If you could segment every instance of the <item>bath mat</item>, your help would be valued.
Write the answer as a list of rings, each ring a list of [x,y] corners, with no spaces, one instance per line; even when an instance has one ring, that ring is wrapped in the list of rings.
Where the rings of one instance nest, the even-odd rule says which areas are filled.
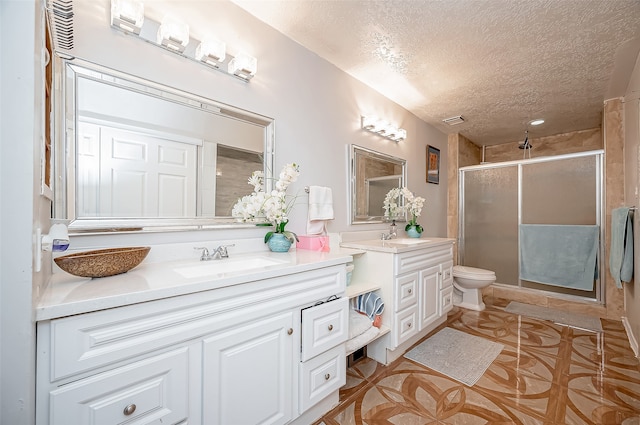
[[[502,344],[497,343],[450,328],[444,328],[408,352],[403,356],[469,386],[473,386],[504,348]]]
[[[565,325],[576,328],[598,332],[603,331],[601,322],[599,318],[577,313],[569,312],[512,301],[507,306],[505,310],[510,313],[518,314],[544,320],[548,320],[558,324]]]

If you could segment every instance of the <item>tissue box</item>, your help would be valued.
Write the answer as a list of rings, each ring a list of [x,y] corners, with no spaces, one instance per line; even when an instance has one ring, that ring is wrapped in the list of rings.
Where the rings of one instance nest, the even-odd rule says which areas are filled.
[[[302,249],[315,251],[326,252],[330,252],[330,245],[329,236],[325,235],[302,235],[297,237],[299,240],[296,245],[296,249]]]

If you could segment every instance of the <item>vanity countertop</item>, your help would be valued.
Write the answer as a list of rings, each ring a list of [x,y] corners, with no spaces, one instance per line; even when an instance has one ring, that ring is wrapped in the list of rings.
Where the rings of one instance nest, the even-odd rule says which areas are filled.
[[[382,252],[397,253],[409,252],[415,250],[455,243],[455,238],[426,237],[424,238],[401,238],[385,240],[379,239],[357,240],[339,243],[342,248],[347,248]]]
[[[35,320],[40,321],[143,302],[237,285],[253,281],[303,272],[319,268],[342,264],[352,260],[351,250],[341,249],[330,252],[319,252],[304,250],[293,250],[287,253],[273,253],[268,251],[243,254],[237,254],[228,259],[201,262],[194,259],[168,262],[144,263],[126,273],[103,278],[81,278],[62,272],[53,274],[49,281],[46,289],[35,308]],[[223,271],[216,274],[215,267],[219,267]],[[239,267],[240,263],[248,267]]]

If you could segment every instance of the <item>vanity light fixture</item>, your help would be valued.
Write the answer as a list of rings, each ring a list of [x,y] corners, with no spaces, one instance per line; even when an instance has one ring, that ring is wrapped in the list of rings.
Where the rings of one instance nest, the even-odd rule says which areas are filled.
[[[235,57],[226,53],[226,43],[209,36],[202,41],[190,38],[189,25],[170,15],[166,15],[160,23],[150,18],[145,20],[143,2],[136,0],[111,0],[111,27],[131,35],[136,35],[140,39],[156,46],[160,46],[189,60],[205,65],[209,68],[237,78],[242,81],[247,82],[256,75],[257,67],[257,58],[241,53]],[[144,22],[145,29],[141,30]]]
[[[362,129],[378,134],[384,137],[397,142],[406,139],[407,133],[405,129],[399,128],[388,122],[380,119],[374,116],[361,116],[361,123]]]
[[[167,48],[180,53],[184,51],[189,41],[189,26],[185,23],[170,15],[166,15],[163,19],[157,33],[157,42]]]
[[[257,59],[245,53],[240,53],[230,61],[228,65],[228,72],[246,80],[250,80],[255,75],[257,68]]]
[[[196,60],[200,61],[216,68],[218,68],[220,64],[224,62],[226,55],[226,46],[224,42],[213,38],[207,38],[199,44],[196,49],[195,56]]]
[[[144,21],[144,5],[141,1],[121,0],[112,0],[111,7],[111,24],[116,27],[120,28],[124,31],[139,35]]]

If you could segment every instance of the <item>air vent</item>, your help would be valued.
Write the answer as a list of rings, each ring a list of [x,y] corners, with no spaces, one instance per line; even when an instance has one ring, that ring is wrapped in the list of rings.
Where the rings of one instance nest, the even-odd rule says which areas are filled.
[[[47,0],[47,13],[51,32],[55,50],[70,50],[74,48],[73,25],[73,0]]]
[[[458,116],[456,116],[448,118],[442,120],[443,122],[449,125],[456,125],[465,122],[464,118],[460,115]]]

